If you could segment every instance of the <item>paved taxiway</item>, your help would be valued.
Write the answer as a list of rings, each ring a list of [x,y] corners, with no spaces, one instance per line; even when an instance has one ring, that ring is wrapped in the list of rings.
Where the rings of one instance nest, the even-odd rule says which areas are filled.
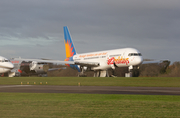
[[[28,93],[79,93],[96,94],[133,94],[150,95],[180,95],[180,88],[170,87],[123,87],[105,86],[60,86],[42,85],[0,85],[0,92],[11,92]]]

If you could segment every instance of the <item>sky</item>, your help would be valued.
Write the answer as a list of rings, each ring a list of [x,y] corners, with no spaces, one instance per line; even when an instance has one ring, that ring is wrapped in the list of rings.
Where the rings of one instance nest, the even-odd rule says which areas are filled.
[[[171,62],[180,61],[180,12],[180,0],[50,0],[0,0],[0,55],[9,58],[15,57],[30,58],[43,58],[65,60],[65,51],[63,30],[63,26],[68,26],[77,53],[81,53],[106,50],[130,47],[138,49],[142,54],[144,59],[169,59]]]

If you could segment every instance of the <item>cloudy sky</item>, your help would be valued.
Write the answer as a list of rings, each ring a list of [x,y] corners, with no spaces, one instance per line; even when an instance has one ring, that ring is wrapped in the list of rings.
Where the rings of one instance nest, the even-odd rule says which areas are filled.
[[[65,52],[63,30],[63,26],[68,26],[76,49],[77,53],[81,53],[129,47],[137,48],[142,54],[145,59],[168,59],[172,62],[176,61],[180,61],[180,0],[0,0],[0,55],[9,58],[13,57],[32,58],[44,58],[65,60]]]

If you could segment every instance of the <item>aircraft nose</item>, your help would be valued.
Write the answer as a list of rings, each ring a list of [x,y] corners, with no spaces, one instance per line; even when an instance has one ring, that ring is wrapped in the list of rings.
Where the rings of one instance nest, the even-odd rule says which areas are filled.
[[[10,69],[13,69],[14,67],[14,65],[10,62],[8,65],[9,70]]]
[[[137,65],[141,65],[143,61],[143,59],[141,55],[138,59],[137,57],[137,61],[136,59],[137,62]]]

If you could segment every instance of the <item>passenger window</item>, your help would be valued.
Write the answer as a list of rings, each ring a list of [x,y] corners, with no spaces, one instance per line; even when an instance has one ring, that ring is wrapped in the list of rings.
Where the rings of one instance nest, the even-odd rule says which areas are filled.
[[[141,53],[129,53],[128,56],[142,56]]]

